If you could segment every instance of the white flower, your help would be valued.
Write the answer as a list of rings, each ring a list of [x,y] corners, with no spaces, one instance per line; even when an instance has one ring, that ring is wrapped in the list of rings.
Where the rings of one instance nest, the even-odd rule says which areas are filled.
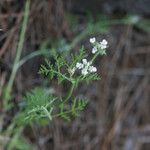
[[[92,66],[91,67],[92,63],[90,60],[88,63],[87,59],[82,59],[82,63],[77,62],[76,64],[76,68],[74,69],[78,68],[76,69],[81,69],[81,74],[85,76],[86,75],[89,73],[93,73],[97,71],[96,67]]]
[[[103,39],[101,43],[101,44],[106,45],[109,43],[104,39]]]
[[[97,51],[97,48],[95,47],[92,48],[92,52],[94,55]]]
[[[83,68],[81,72],[81,74],[85,76],[86,74],[87,76],[88,72],[86,68]]]
[[[76,68],[81,69],[83,68],[83,64],[81,63],[76,63]]]
[[[87,63],[87,59],[82,59],[83,64],[86,65]]]
[[[104,38],[101,43],[100,41],[99,47],[102,49],[106,49],[107,47],[108,42],[107,42]]]
[[[90,38],[89,42],[90,40],[90,43],[95,43],[96,39],[95,37],[91,38]]]
[[[97,70],[97,68],[93,66],[90,66],[89,69],[90,72],[96,72]]]

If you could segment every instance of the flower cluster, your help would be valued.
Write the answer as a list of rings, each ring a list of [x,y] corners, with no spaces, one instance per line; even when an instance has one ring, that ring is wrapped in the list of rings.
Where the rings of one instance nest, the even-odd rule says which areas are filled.
[[[94,55],[99,49],[102,50],[102,53],[105,54],[105,50],[107,47],[108,42],[104,39],[100,42],[99,43],[97,42],[95,37],[91,38],[90,39],[90,43],[93,45],[92,52]]]
[[[94,55],[93,59],[90,59],[92,60],[88,62],[87,59],[83,58],[85,59],[82,59],[82,62],[77,62],[75,67],[72,67],[74,68],[68,70],[71,76],[73,76],[74,72],[75,74],[76,69],[77,69],[81,70],[81,74],[85,76],[86,75],[90,73],[95,73],[97,70],[97,68],[93,66],[92,65],[93,60],[95,59],[98,54],[103,55],[107,54],[106,53],[106,49],[108,46],[107,47],[108,42],[104,39],[100,42],[97,42],[95,37],[91,38],[89,40],[93,47],[92,49],[92,53],[95,54],[96,52],[96,55]]]
[[[82,59],[82,63],[78,63],[80,62],[76,63],[76,67],[77,69],[81,69],[81,74],[85,76],[86,75],[89,73],[93,73],[97,71],[97,68],[91,65],[91,62],[87,62],[87,59]]]

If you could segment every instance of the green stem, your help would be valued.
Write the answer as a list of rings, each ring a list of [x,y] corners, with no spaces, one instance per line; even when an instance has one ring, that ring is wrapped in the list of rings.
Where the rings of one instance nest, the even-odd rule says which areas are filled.
[[[48,110],[44,107],[42,105],[42,108],[46,115],[49,119],[51,122],[52,118],[50,114],[52,112],[48,112]],[[52,111],[52,110],[51,109],[51,111]]]
[[[64,102],[66,102],[72,95],[73,91],[75,87],[75,85],[76,84],[72,83],[71,87],[68,93],[67,97],[66,97]]]
[[[70,82],[71,82],[71,79],[57,71],[55,71],[53,72],[61,76]]]
[[[54,118],[58,117],[62,115],[62,113],[57,113],[59,114],[53,115],[53,119]],[[72,112],[72,110],[68,110],[68,111],[63,112],[63,114],[68,114]],[[77,109],[75,110],[79,110],[81,109]]]
[[[21,59],[18,63],[17,68],[18,69],[26,62],[31,59],[37,56],[44,55],[46,55],[47,53],[47,55],[51,53],[49,52],[51,51],[47,50],[42,51],[44,50],[40,50],[33,52],[30,54]]]
[[[91,60],[91,63],[93,63],[93,62],[100,53],[101,52],[97,52],[93,57]]]
[[[62,115],[62,113],[64,114],[68,114],[72,112],[72,110],[68,110],[66,111],[53,115],[53,119],[54,118],[58,117]],[[80,111],[82,109],[78,108],[77,107],[76,111]]]
[[[29,13],[30,0],[27,0],[25,7],[24,17],[23,21],[20,35],[18,44],[16,56],[14,61],[13,68],[11,73],[10,78],[7,85],[4,96],[5,101],[4,104],[4,108],[7,109],[7,105],[9,100],[10,100],[10,97],[11,93],[14,80],[18,69],[18,65],[17,65],[20,59],[21,53],[23,48],[23,44],[25,39],[25,34],[27,26],[28,21]]]

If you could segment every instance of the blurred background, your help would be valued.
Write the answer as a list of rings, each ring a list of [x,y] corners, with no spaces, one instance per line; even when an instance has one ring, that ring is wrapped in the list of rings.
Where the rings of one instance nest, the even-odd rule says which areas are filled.
[[[24,11],[27,0],[1,0],[0,3],[0,93],[0,150],[6,149],[15,150],[95,150],[150,150],[150,19],[150,0],[69,0],[30,0],[28,22],[24,34],[20,35],[20,30],[24,28],[22,24]],[[102,79],[99,81],[93,82],[88,85],[84,84],[80,85],[75,94],[81,94],[89,99],[89,104],[79,117],[72,119],[69,123],[58,118],[48,125],[43,125],[25,126],[14,135],[13,133],[16,129],[13,125],[13,119],[19,110],[19,104],[22,100],[25,93],[29,90],[37,86],[42,85],[47,81],[49,84],[49,88],[58,92],[65,91],[65,85],[58,86],[56,81],[50,81],[41,77],[38,73],[40,64],[44,62],[44,58],[49,56],[52,48],[56,48],[58,52],[63,51],[67,51],[71,52],[78,51],[83,44],[90,54],[91,48],[89,41],[89,37],[96,37],[99,41],[105,38],[109,44],[107,51],[107,56],[98,58],[95,64]],[[5,92],[7,85],[10,85],[10,102],[12,106],[10,109],[5,109],[4,104],[6,99]],[[17,55],[18,55],[19,67],[12,73]],[[22,44],[20,44],[20,57],[17,53],[18,43],[21,43],[19,39],[22,39]]]

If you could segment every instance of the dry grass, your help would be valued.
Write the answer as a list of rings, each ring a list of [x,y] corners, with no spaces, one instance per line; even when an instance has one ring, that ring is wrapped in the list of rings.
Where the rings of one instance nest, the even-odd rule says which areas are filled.
[[[138,29],[131,25],[116,25],[111,27],[107,34],[98,34],[96,38],[106,38],[109,42],[108,55],[104,58],[99,58],[96,64],[98,68],[99,72],[102,76],[102,80],[88,85],[82,85],[79,90],[83,95],[87,96],[90,101],[88,107],[82,115],[69,123],[56,119],[50,126],[40,127],[36,126],[32,129],[28,127],[24,130],[24,135],[30,142],[36,144],[37,149],[48,150],[46,149],[63,150],[113,150],[150,150],[150,100],[150,72],[149,68],[150,64],[150,34]],[[53,0],[46,1],[34,0],[32,3],[31,10],[26,39],[22,55],[25,55],[31,52],[39,46],[41,42],[49,38],[56,38],[62,36],[70,40],[70,31],[65,16],[62,2]],[[18,28],[22,20],[22,5],[12,0],[1,2],[0,10],[0,28],[4,29],[0,33],[0,96],[2,95],[5,85],[9,77],[12,63],[15,57],[17,41],[18,41],[19,30]],[[13,91],[12,100],[16,105],[21,98],[23,93],[42,80],[36,75],[41,58],[31,60],[31,61],[20,69],[15,80]],[[8,120],[1,120],[0,127],[4,124],[7,126],[17,111],[17,107],[7,113],[3,111],[3,98],[1,96],[0,106],[0,112]],[[88,45],[86,49],[90,49]],[[2,138],[0,135],[0,141]]]

